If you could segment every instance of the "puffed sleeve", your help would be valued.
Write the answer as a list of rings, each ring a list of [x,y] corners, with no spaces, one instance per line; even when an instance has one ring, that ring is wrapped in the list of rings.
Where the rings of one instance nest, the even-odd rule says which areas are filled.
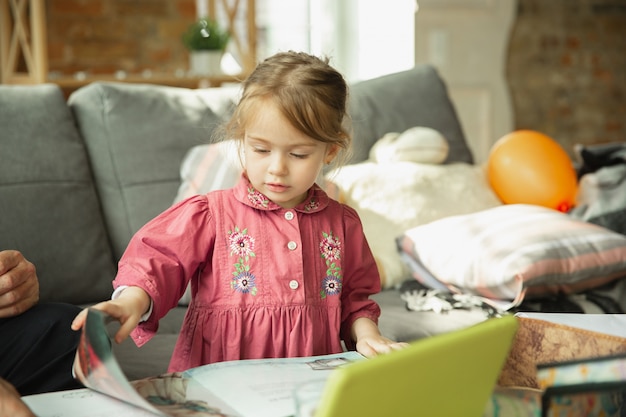
[[[143,226],[132,238],[119,263],[118,273],[113,283],[114,287],[125,286],[138,286],[145,290],[152,299],[153,307],[152,314],[133,331],[131,335],[138,346],[145,344],[158,330],[158,321],[171,309],[176,306],[189,281],[203,266],[213,249],[215,240],[215,225],[212,221],[206,195],[202,195],[189,198],[171,207]]]
[[[366,317],[377,323],[380,315],[380,308],[377,303],[368,297],[379,292],[381,288],[380,277],[375,260],[363,231],[362,224],[358,215],[352,208],[344,205],[344,221],[346,246],[345,250],[343,267],[344,271],[342,295],[342,315],[341,336],[349,350],[356,348],[351,336],[351,329],[354,322],[357,318]]]

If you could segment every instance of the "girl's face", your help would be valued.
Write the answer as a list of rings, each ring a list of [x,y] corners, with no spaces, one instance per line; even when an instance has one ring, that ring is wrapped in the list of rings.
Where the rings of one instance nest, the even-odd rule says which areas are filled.
[[[293,208],[305,200],[308,190],[312,186],[325,163],[330,163],[338,150],[336,146],[317,141],[296,129],[281,113],[275,104],[270,100],[266,100],[258,104],[257,114],[246,127],[244,142],[244,168],[249,179],[254,188],[262,193],[275,203],[284,208]]]

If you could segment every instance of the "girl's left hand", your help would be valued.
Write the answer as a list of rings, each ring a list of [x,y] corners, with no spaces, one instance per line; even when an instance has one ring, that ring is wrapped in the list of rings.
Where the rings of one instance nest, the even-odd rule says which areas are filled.
[[[356,351],[367,357],[372,357],[394,351],[403,349],[409,345],[403,342],[395,342],[381,335],[375,336],[368,336],[360,338],[356,344]]]
[[[352,326],[352,334],[353,338],[356,342],[356,351],[367,357],[373,357],[379,354],[388,353],[394,350],[399,350],[408,346],[408,344],[403,342],[395,342],[381,335],[376,323],[369,319],[364,317],[362,317],[355,320]]]

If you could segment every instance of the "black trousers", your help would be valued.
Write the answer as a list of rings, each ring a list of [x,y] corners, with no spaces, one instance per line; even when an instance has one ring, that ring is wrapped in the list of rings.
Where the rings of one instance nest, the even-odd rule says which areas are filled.
[[[9,318],[0,319],[0,376],[13,384],[21,395],[27,395],[45,392],[77,388],[83,386],[73,378],[71,369],[81,333],[73,331],[70,327],[73,318],[80,312],[80,308],[71,304],[55,303],[40,303],[21,315]]]

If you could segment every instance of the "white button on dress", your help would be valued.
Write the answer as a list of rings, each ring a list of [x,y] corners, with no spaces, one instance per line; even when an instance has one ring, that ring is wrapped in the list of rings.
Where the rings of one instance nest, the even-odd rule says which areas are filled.
[[[299,284],[297,280],[291,280],[289,283],[289,287],[293,290],[297,289],[299,286]]]
[[[286,212],[284,216],[286,220],[292,220],[294,217],[294,213],[290,211]]]
[[[293,251],[294,250],[297,248],[297,243],[293,241],[289,241],[287,245],[288,249]]]

